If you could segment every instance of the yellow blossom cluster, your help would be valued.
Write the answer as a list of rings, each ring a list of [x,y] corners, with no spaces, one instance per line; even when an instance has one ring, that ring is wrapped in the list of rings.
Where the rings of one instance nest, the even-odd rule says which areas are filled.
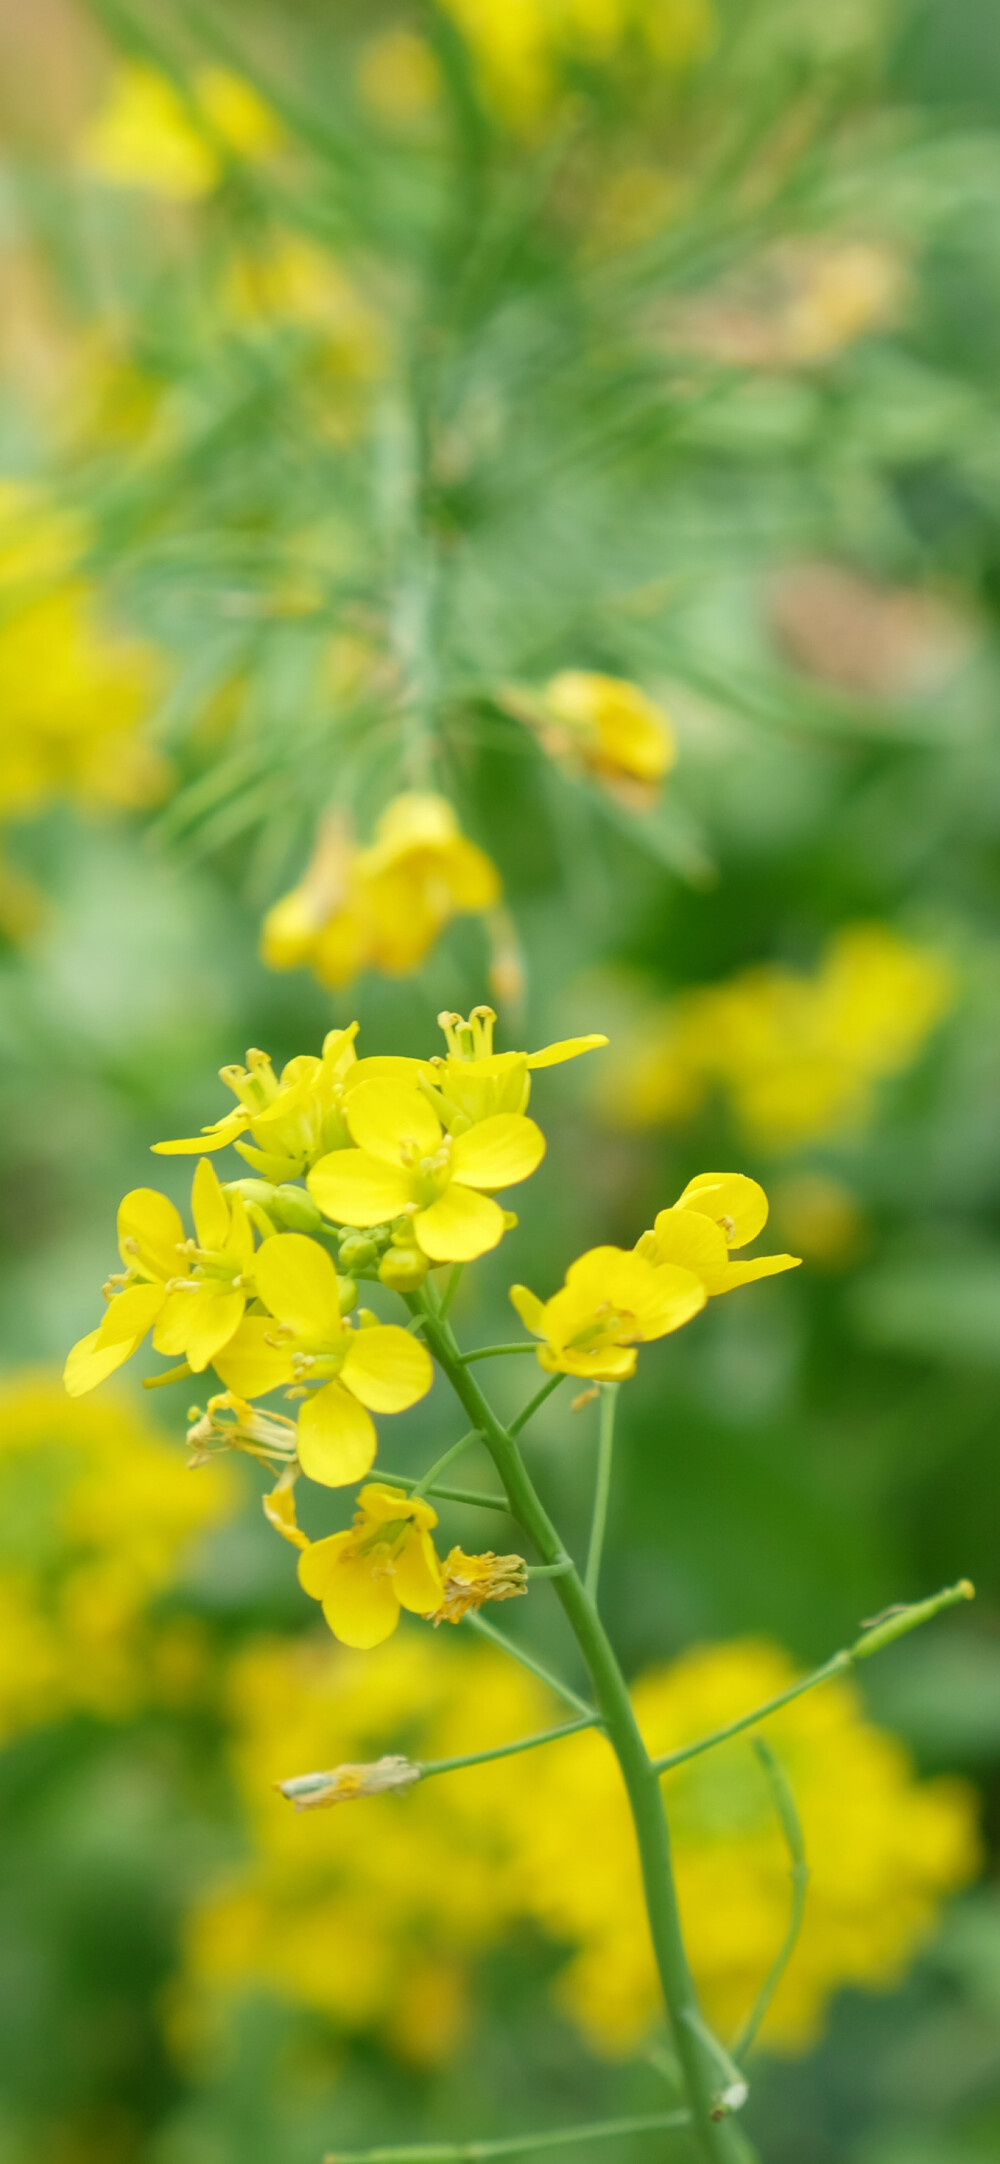
[[[95,1406],[72,1403],[52,1375],[30,1372],[13,1374],[0,1390],[0,1739],[74,1709],[114,1718],[127,1715],[147,1698],[164,1661],[170,1667],[172,1625],[150,1626],[147,1611],[173,1580],[189,1543],[223,1516],[231,1499],[226,1468],[213,1467],[206,1480],[192,1480],[178,1456],[131,1406],[112,1397]]]
[[[499,876],[488,855],[461,833],[455,809],[445,798],[431,793],[408,792],[394,798],[379,819],[372,844],[360,849],[340,819],[325,821],[311,862],[300,884],[277,902],[264,920],[262,958],[275,970],[311,966],[320,982],[334,990],[348,985],[366,968],[401,977],[417,969],[448,922],[456,915],[494,910],[502,896]]]
[[[257,160],[270,156],[282,146],[282,134],[274,113],[244,78],[230,70],[214,66],[199,67],[183,87],[150,65],[131,60],[119,62],[109,83],[103,104],[91,119],[80,144],[81,164],[98,178],[112,185],[139,188],[167,200],[186,201],[201,198],[218,186],[231,159]]]
[[[473,55],[486,101],[519,132],[530,130],[544,118],[567,89],[574,70],[608,66],[632,52],[644,63],[678,75],[709,53],[715,38],[715,16],[710,0],[662,0],[653,8],[644,0],[505,0],[502,6],[483,5],[483,0],[445,0],[446,11],[459,27]]]
[[[884,923],[862,922],[845,926],[834,935],[812,976],[769,964],[752,967],[721,983],[689,990],[647,1015],[632,1037],[619,1039],[613,1070],[605,1077],[600,1099],[608,1119],[625,1127],[679,1123],[691,1117],[713,1091],[724,1096],[742,1133],[766,1150],[790,1149],[861,1128],[874,1116],[877,1083],[908,1069],[955,998],[955,972],[941,953],[906,938]]]
[[[532,1922],[570,1951],[555,1988],[596,2045],[612,2053],[633,2048],[654,2028],[659,2010],[634,1844],[621,1778],[605,1740],[586,1732],[533,1754],[530,1778],[515,1757],[413,1785],[412,1763],[491,1747],[559,1720],[545,1691],[491,1650],[432,1643],[406,1634],[363,1660],[305,1644],[264,1643],[237,1656],[231,1681],[234,1763],[253,1841],[253,1859],[214,1887],[192,1916],[175,2026],[182,2037],[197,2035],[207,2012],[250,1990],[270,1991],[321,2011],[340,2029],[373,2033],[406,2058],[433,2062],[458,2043],[477,1955]],[[812,2041],[839,1986],[885,1987],[896,1979],[932,1927],[940,1900],[971,1877],[979,1863],[973,1800],[963,1783],[917,1780],[900,1743],[864,1720],[855,1688],[842,1681],[795,1701],[768,1723],[767,1734],[795,1790],[813,1874],[803,1935],[764,2028],[765,2042],[795,2051]],[[665,1777],[685,1925],[695,1973],[710,2016],[730,2033],[745,2017],[784,1937],[789,1914],[788,1860],[767,1786],[745,1736]],[[786,1654],[768,1643],[749,1641],[701,1647],[638,1680],[633,1698],[649,1745],[660,1754],[681,1746],[785,1687],[793,1673]],[[293,1813],[271,1783],[309,1792],[289,1776],[343,1757],[356,1777],[376,1760],[375,1777],[340,1789],[366,1797],[354,1808]],[[387,1747],[408,1758],[378,1761]]]

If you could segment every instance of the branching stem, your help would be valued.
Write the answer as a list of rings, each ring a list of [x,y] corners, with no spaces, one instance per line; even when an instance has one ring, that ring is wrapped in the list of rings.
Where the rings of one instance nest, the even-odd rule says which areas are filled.
[[[323,2164],[479,2164],[479,2160],[517,2157],[552,2148],[643,2133],[681,2131],[691,2125],[691,2114],[685,2110],[675,2110],[557,2129],[539,2133],[459,2144],[426,2144],[398,2147],[383,2147],[360,2152],[330,2152]]]
[[[594,1716],[582,1715],[576,1720],[546,1731],[539,1732],[505,1745],[496,1746],[482,1751],[437,1761],[420,1762],[421,1777],[425,1778],[516,1755],[562,1739],[598,1725]]]

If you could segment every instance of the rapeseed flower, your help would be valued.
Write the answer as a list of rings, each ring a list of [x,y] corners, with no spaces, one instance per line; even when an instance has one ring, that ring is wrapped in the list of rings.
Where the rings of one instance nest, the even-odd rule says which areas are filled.
[[[335,990],[344,987],[365,968],[400,977],[416,970],[448,922],[457,914],[489,912],[502,895],[499,877],[489,857],[461,832],[454,808],[445,797],[412,791],[395,797],[378,820],[372,845],[359,850],[339,822],[325,824],[315,854],[301,885],[277,902],[265,920],[262,936],[263,959],[278,970],[309,964],[322,983]]]
[[[715,17],[709,0],[664,0],[654,9],[644,0],[506,0],[502,7],[483,6],[480,0],[445,0],[446,9],[463,33],[475,61],[486,103],[519,133],[533,132],[567,91],[570,71],[580,65],[608,68],[637,44],[646,63],[669,74],[684,73],[710,50],[715,38]]]
[[[691,1268],[670,1263],[656,1265],[638,1253],[608,1246],[593,1248],[568,1267],[564,1288],[545,1303],[521,1284],[511,1287],[510,1298],[525,1327],[542,1340],[536,1352],[540,1364],[547,1372],[579,1375],[595,1381],[626,1379],[636,1372],[637,1344],[652,1341],[681,1327],[703,1308],[707,1295],[702,1278]]]
[[[342,1318],[336,1269],[330,1256],[312,1239],[299,1233],[283,1233],[265,1240],[254,1262],[256,1292],[268,1315],[250,1314],[214,1357],[215,1368],[228,1389],[246,1401],[285,1384],[308,1390],[298,1411],[297,1457],[308,1478],[336,1487],[363,1478],[375,1458],[377,1439],[369,1409],[384,1413],[405,1411],[428,1392],[434,1376],[428,1349],[402,1327],[374,1322],[355,1330]]]
[[[357,1023],[330,1031],[324,1039],[322,1057],[302,1054],[288,1062],[277,1078],[268,1055],[254,1048],[247,1052],[247,1066],[230,1065],[220,1070],[220,1078],[239,1100],[237,1106],[203,1130],[201,1136],[157,1143],[154,1152],[168,1155],[213,1152],[231,1144],[264,1179],[284,1183],[297,1181],[319,1157],[351,1141],[344,1114],[347,1093],[363,1080],[387,1074],[410,1074],[412,1062],[387,1058],[359,1062],[355,1048]]]
[[[675,1205],[658,1213],[652,1230],[642,1234],[635,1251],[654,1265],[673,1263],[695,1272],[709,1296],[716,1296],[746,1284],[799,1266],[800,1258],[782,1254],[732,1262],[730,1251],[755,1239],[767,1220],[768,1206],[764,1191],[756,1182],[741,1174],[703,1174],[690,1181]]]
[[[437,1018],[446,1040],[447,1055],[436,1055],[417,1070],[433,1088],[442,1123],[453,1135],[465,1131],[466,1127],[499,1114],[522,1114],[527,1110],[531,1086],[531,1072],[565,1062],[608,1043],[603,1034],[591,1034],[557,1042],[535,1053],[493,1051],[493,1033],[498,1016],[488,1005],[473,1008],[467,1021],[457,1013],[443,1012]]]
[[[397,1628],[401,1608],[429,1618],[441,1604],[444,1588],[441,1566],[430,1535],[438,1516],[429,1503],[386,1485],[374,1483],[362,1488],[352,1529],[308,1545],[299,1559],[299,1577],[305,1591],[320,1602],[331,1630],[342,1643],[362,1650],[378,1646]]]
[[[83,134],[80,150],[84,167],[101,179],[117,186],[136,187],[167,200],[192,201],[211,193],[223,179],[227,158],[264,159],[280,147],[282,137],[274,114],[248,82],[232,71],[208,65],[195,71],[184,96],[162,72],[141,62],[121,61],[115,70],[104,105],[94,116]]]
[[[123,1199],[118,1212],[118,1239],[124,1271],[109,1281],[111,1296],[102,1324],[72,1347],[64,1372],[66,1390],[74,1397],[93,1389],[137,1350],[151,1328],[156,1351],[184,1359],[195,1373],[206,1369],[236,1332],[253,1289],[254,1243],[250,1224],[241,1196],[224,1194],[209,1159],[200,1160],[191,1188],[196,1240],[187,1239],[179,1212],[169,1198],[151,1189],[134,1189]]]
[[[590,672],[564,671],[549,681],[540,696],[538,710],[541,739],[552,756],[580,766],[606,784],[633,784],[648,792],[655,789],[676,761],[676,741],[667,714],[637,686],[626,680]]]
[[[539,1166],[546,1145],[536,1124],[520,1114],[495,1114],[456,1136],[447,1134],[427,1095],[403,1082],[375,1079],[352,1091],[344,1112],[356,1147],[337,1151],[319,1161],[308,1175],[308,1189],[324,1215],[336,1222],[365,1228],[405,1214],[411,1218],[415,1243],[431,1262],[469,1261],[497,1246],[505,1228],[505,1217],[492,1192],[525,1179]]]

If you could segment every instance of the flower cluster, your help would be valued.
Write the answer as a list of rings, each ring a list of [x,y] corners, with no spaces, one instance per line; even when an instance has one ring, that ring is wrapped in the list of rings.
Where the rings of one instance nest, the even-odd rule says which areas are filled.
[[[32,1372],[12,1374],[0,1390],[0,1738],[76,1709],[113,1719],[128,1716],[167,1675],[174,1651],[182,1652],[178,1618],[151,1626],[150,1607],[175,1579],[188,1544],[224,1516],[232,1500],[226,1468],[215,1466],[205,1481],[192,1481],[168,1445],[136,1410],[111,1396],[99,1406],[70,1402],[52,1375]]]
[[[665,0],[654,10],[643,0],[506,0],[502,8],[483,7],[478,0],[446,0],[446,11],[461,30],[474,56],[486,101],[520,133],[533,129],[549,114],[580,66],[605,68],[637,47],[644,63],[674,74],[683,73],[710,51],[715,39],[715,16],[709,0]]]
[[[687,991],[645,1017],[632,1040],[623,1038],[601,1099],[608,1118],[621,1125],[676,1124],[694,1115],[710,1091],[724,1094],[741,1129],[759,1146],[773,1150],[793,1148],[863,1126],[872,1117],[876,1084],[908,1068],[955,997],[954,973],[944,958],[876,922],[845,926],[832,939],[816,973],[810,977],[773,965],[758,965],[721,984]]]
[[[244,78],[228,69],[209,65],[197,69],[183,92],[163,73],[142,62],[122,61],[116,68],[103,103],[85,130],[80,147],[81,162],[94,176],[111,185],[138,188],[169,201],[192,201],[211,193],[223,179],[228,162],[235,158],[253,161],[268,157],[281,147],[282,135],[274,113]]]
[[[452,1779],[416,1781],[413,1761],[495,1746],[560,1718],[543,1688],[490,1648],[428,1642],[411,1634],[364,1658],[271,1641],[237,1654],[230,1681],[233,1761],[254,1850],[249,1863],[208,1891],[189,1922],[186,1972],[177,1993],[179,2031],[241,1995],[264,1989],[320,2012],[341,2031],[372,2034],[408,2060],[432,2062],[455,2048],[471,2004],[477,1957],[534,1922],[568,1953],[555,1989],[598,2048],[630,2050],[657,2020],[656,1985],[620,1777],[604,1739],[586,1734],[533,1756],[530,1779],[517,1757],[480,1765]],[[803,1936],[763,2032],[772,2046],[797,2051],[812,2041],[839,1986],[888,1986],[930,1930],[941,1898],[973,1875],[978,1858],[972,1795],[960,1782],[917,1780],[900,1744],[865,1720],[854,1687],[844,1683],[791,1703],[766,1729],[795,1786],[813,1875]],[[745,1737],[668,1776],[679,1882],[694,1970],[710,2014],[730,2032],[744,2019],[788,1925],[788,1866],[768,1791]],[[745,1641],[705,1646],[639,1678],[633,1697],[647,1739],[658,1752],[677,1747],[785,1686],[793,1670],[776,1646]],[[292,1812],[272,1782],[295,1802],[366,1799],[357,1809]],[[333,1755],[346,1761],[317,1788],[293,1777]],[[383,1758],[386,1738],[406,1737],[410,1759]]]
[[[488,855],[461,833],[454,807],[442,796],[414,791],[394,798],[379,819],[372,844],[360,849],[339,819],[328,820],[321,830],[315,854],[300,884],[277,902],[264,920],[262,939],[263,959],[276,970],[310,966],[322,984],[338,990],[368,968],[393,976],[408,975],[418,967],[448,922],[457,914],[493,911],[501,897],[500,879]]]

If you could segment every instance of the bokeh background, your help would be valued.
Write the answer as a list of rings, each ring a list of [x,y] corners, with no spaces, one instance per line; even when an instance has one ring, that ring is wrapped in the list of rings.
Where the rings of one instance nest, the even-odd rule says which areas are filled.
[[[503,1251],[470,1275],[455,1310],[462,1335],[509,1337],[509,1278],[549,1291],[582,1246],[634,1237],[707,1164],[740,1167],[768,1186],[774,1235],[805,1267],[725,1301],[648,1356],[625,1394],[604,1595],[623,1658],[669,1744],[850,1641],[863,1617],[968,1574],[978,1601],[870,1665],[859,1697],[812,1698],[781,1732],[816,1873],[812,1916],[757,2065],[749,2116],[768,2164],[982,2164],[1000,2157],[1000,1910],[995,1885],[1000,1709],[995,1410],[1000,1322],[998,1083],[1000,46],[986,1],[440,0],[440,5],[6,4],[0,10],[0,805],[2,1266],[0,1751],[0,2161],[11,2164],[307,2164],[334,2145],[467,2136],[652,2108],[665,2093],[615,1799],[586,1744],[350,1811],[293,1818],[269,1784],[342,1757],[474,1747],[546,1718],[544,1701],[512,1663],[414,1623],[370,1659],[338,1655],[260,1512],[260,1474],[243,1462],[186,1470],[187,1382],[149,1397],[129,1378],[71,1406],[58,1381],[65,1348],[97,1319],[120,1193],[147,1181],[187,1187],[148,1147],[223,1112],[217,1069],[257,1044],[284,1060],[357,1017],[366,1050],[432,1052],[436,1011],[494,998],[504,1046],[604,1028],[611,1049],[535,1082],[550,1153]],[[324,815],[367,837],[394,794],[441,792],[502,877],[504,905],[459,916],[421,954],[351,974],[261,923],[304,880]],[[735,2027],[785,1928],[784,1864],[751,1755],[741,1745],[673,1793],[692,1951],[713,2009]],[[544,687],[568,669],[628,679],[667,715],[677,760],[659,791],[553,729]],[[532,1450],[540,1483],[577,1541],[585,1528],[595,1415],[547,1405]],[[419,1469],[453,1432],[437,1393],[381,1455]],[[554,1659],[570,1657],[546,1595],[502,1620]],[[321,1497],[311,1531],[347,1521],[341,1497]]]

